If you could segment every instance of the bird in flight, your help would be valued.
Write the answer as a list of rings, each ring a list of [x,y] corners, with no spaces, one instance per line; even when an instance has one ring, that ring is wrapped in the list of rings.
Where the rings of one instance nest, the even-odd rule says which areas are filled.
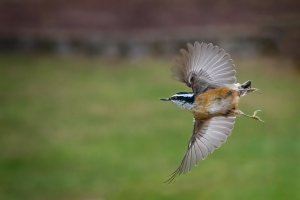
[[[258,89],[251,87],[251,81],[246,81],[244,84],[236,83],[236,73],[234,64],[229,54],[217,46],[210,44],[195,42],[194,45],[188,44],[187,49],[181,49],[181,55],[178,60],[176,65],[172,69],[174,77],[185,84],[192,89],[192,92],[179,92],[168,98],[163,98],[160,100],[172,102],[182,108],[192,112],[194,119],[194,125],[192,135],[188,143],[187,150],[179,166],[170,176],[166,182],[171,183],[178,175],[186,173],[199,161],[204,159],[216,149],[220,147],[231,133],[233,128],[236,116],[243,115],[257,120],[263,122],[257,114],[260,110],[254,111],[253,115],[248,115],[238,109],[239,98]]]

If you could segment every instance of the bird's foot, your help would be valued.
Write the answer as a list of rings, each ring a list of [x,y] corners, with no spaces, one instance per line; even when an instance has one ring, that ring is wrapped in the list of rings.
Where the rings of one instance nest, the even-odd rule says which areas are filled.
[[[252,118],[264,123],[264,122],[258,115],[257,117],[257,113],[263,111],[261,110],[255,110],[252,116]]]
[[[249,115],[242,112],[243,111],[238,110],[237,113],[239,115],[241,115],[252,118],[259,121],[264,123],[264,121],[258,116],[257,115],[258,112],[261,112],[261,110],[255,110],[253,114],[254,115]]]

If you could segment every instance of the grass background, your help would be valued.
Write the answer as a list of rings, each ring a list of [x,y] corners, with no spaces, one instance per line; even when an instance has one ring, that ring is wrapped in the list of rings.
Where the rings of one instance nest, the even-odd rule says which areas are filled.
[[[251,79],[255,87],[261,88],[262,94],[251,94],[241,100],[240,108],[248,114],[257,109],[262,109],[261,117],[265,120],[265,124],[243,117],[238,118],[232,135],[226,143],[186,175],[178,177],[175,183],[169,185],[162,183],[177,166],[181,160],[192,130],[192,117],[190,113],[180,110],[174,105],[159,101],[160,97],[166,97],[178,91],[189,91],[184,85],[171,79],[170,74],[171,59],[148,59],[133,61],[112,61],[93,58],[48,56],[0,55],[0,199],[116,199],[268,199],[300,199],[300,110],[299,75],[292,70],[291,63],[274,58],[264,58],[254,59],[240,58],[236,59],[239,82]]]

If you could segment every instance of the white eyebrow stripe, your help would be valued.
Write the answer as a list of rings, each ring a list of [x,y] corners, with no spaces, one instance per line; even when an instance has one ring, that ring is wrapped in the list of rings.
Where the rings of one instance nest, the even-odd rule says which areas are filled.
[[[187,93],[185,94],[176,94],[172,96],[176,96],[187,97],[191,97],[195,95],[192,93]]]

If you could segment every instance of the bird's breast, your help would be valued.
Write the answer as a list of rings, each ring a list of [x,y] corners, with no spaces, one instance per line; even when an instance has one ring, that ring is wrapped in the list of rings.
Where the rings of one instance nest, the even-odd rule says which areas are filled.
[[[238,91],[225,87],[219,87],[221,88],[211,89],[195,97],[195,106],[193,111],[195,119],[207,119],[216,116],[220,116],[228,114],[230,111],[236,109],[238,105],[239,98]]]

